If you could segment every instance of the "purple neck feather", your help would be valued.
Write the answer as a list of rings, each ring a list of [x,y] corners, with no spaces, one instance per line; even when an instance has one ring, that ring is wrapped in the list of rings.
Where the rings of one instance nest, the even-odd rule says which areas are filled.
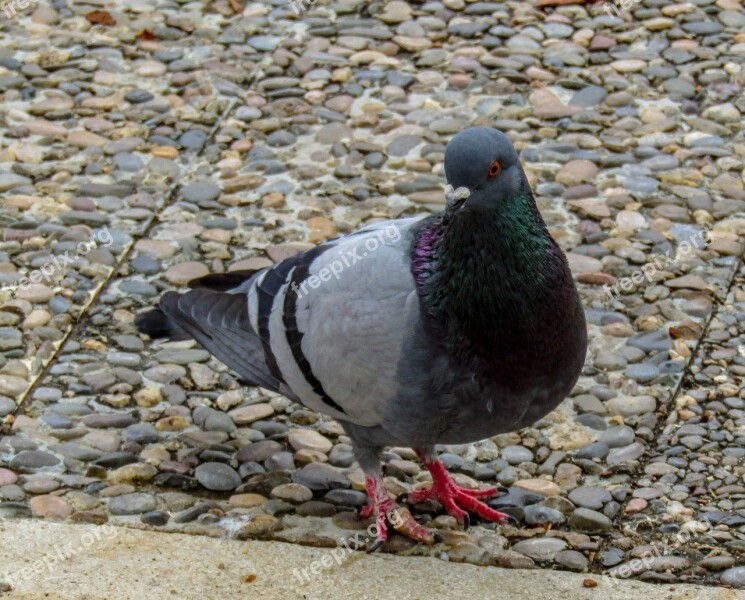
[[[436,245],[446,230],[446,226],[444,218],[441,214],[437,219],[428,224],[423,230],[414,248],[412,263],[412,272],[414,276],[417,288],[420,294],[422,293],[425,281],[432,273],[436,266],[434,258]]]

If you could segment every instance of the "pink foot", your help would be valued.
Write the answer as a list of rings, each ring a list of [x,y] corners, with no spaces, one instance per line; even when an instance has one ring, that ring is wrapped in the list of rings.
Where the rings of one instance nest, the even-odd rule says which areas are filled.
[[[361,509],[360,514],[363,518],[375,516],[376,522],[376,540],[367,552],[374,552],[387,540],[389,524],[399,533],[416,541],[430,545],[440,541],[439,536],[421,525],[414,519],[409,510],[396,504],[390,497],[384,485],[382,475],[378,474],[374,476],[366,476],[366,489],[370,503]]]
[[[474,513],[485,520],[500,523],[517,523],[516,519],[510,515],[494,510],[478,499],[496,497],[500,493],[496,488],[480,489],[471,489],[463,488],[457,485],[442,463],[438,459],[422,454],[418,454],[432,475],[433,484],[430,488],[412,491],[408,495],[408,503],[415,504],[431,498],[439,502],[451,516],[455,517],[458,522],[468,528],[470,521],[468,513]]]

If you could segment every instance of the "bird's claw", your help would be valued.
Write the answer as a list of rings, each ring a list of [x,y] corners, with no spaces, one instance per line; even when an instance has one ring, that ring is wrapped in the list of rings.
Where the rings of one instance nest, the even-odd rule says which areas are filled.
[[[396,506],[394,510],[388,513],[388,520],[396,532],[420,542],[430,545],[434,544],[436,534],[418,523],[413,517],[410,511],[406,507]]]
[[[367,550],[368,554],[376,551],[387,541],[389,526],[397,532],[416,541],[430,545],[442,540],[438,535],[419,524],[408,509],[399,505],[384,494],[368,494],[370,498],[370,503],[360,509],[359,513],[362,518],[375,516],[376,539]],[[376,485],[382,487],[382,482],[371,481],[369,486],[371,491],[375,492]]]
[[[454,517],[463,526],[464,530],[468,529],[471,523],[471,516],[467,513],[473,513],[485,520],[500,523],[511,522],[515,519],[510,515],[495,510],[485,504],[481,499],[487,499],[492,498],[500,494],[501,490],[495,487],[484,489],[471,489],[458,486],[440,462],[436,461],[428,465],[433,475],[433,483],[431,487],[424,489],[414,490],[408,493],[408,503],[415,504],[430,498],[435,500],[442,504],[448,514]]]
[[[518,527],[519,523],[518,519],[512,515],[510,515],[506,513],[502,513],[500,514],[505,514],[507,518],[506,518],[505,522],[508,523],[513,526]]]

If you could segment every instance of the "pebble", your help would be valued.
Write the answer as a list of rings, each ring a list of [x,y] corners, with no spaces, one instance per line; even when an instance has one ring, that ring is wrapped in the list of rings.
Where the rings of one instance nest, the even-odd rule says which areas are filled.
[[[589,560],[580,552],[573,550],[563,550],[554,555],[553,559],[556,563],[573,571],[582,572],[587,570],[589,565]]]
[[[305,486],[294,483],[287,483],[275,487],[272,491],[272,496],[279,499],[295,503],[300,503],[310,501],[313,497],[313,492]]]
[[[240,407],[231,411],[228,413],[236,425],[240,426],[249,425],[254,422],[269,417],[274,414],[274,410],[270,404],[264,403],[259,403],[244,407]]]
[[[119,496],[110,499],[108,505],[109,512],[113,515],[120,516],[134,515],[151,512],[155,510],[157,506],[156,498],[152,495],[147,493],[133,493]]]
[[[558,495],[561,491],[558,485],[548,480],[542,479],[528,479],[517,481],[513,484],[517,487],[528,491],[533,492],[547,496],[551,496]]]
[[[44,518],[48,518],[58,520],[64,520],[72,514],[73,509],[65,499],[57,496],[43,495],[33,497],[28,503],[34,515]]]
[[[529,525],[560,525],[565,522],[566,519],[563,513],[558,510],[544,506],[536,505],[525,506],[524,513],[525,522]]]
[[[50,453],[34,450],[23,451],[16,455],[10,462],[10,468],[23,471],[30,471],[57,466],[61,462],[59,458]]]
[[[296,451],[305,450],[311,450],[320,452],[326,454],[332,449],[332,442],[314,430],[308,429],[292,429],[288,434],[288,442]]]
[[[737,589],[745,587],[745,567],[733,567],[723,571],[719,579],[721,584],[729,585]]]
[[[199,483],[207,489],[214,491],[230,491],[236,489],[241,483],[241,479],[236,471],[223,463],[212,462],[208,462],[200,465],[195,472],[195,476]]]
[[[557,553],[564,550],[567,545],[565,541],[557,538],[546,538],[535,538],[518,542],[512,547],[515,551],[541,562],[553,560]]]
[[[599,442],[604,444],[610,448],[626,447],[633,442],[635,437],[634,430],[628,426],[622,425],[609,428],[601,433],[598,439]]]
[[[601,509],[604,504],[611,501],[611,494],[606,490],[598,487],[584,486],[580,486],[569,492],[569,498],[575,505],[586,508],[597,510]]]
[[[161,527],[166,525],[170,519],[169,513],[162,511],[157,511],[157,510],[142,514],[141,521],[146,524],[156,527]]]
[[[12,471],[4,468],[0,468],[0,487],[14,484],[18,478],[16,474]]]
[[[611,525],[610,519],[601,513],[587,508],[579,508],[574,511],[569,519],[568,524],[570,527],[579,531],[589,533],[601,533],[610,529]]]
[[[0,417],[4,417],[8,415],[14,411],[16,406],[15,402],[9,398],[0,396]]]

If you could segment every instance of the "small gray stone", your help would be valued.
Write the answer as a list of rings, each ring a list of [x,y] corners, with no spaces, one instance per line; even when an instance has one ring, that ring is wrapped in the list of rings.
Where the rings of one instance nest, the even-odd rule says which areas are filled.
[[[142,515],[141,520],[144,523],[153,526],[165,526],[168,522],[170,517],[168,513],[163,511],[152,511],[146,513]]]
[[[310,463],[300,470],[292,474],[292,481],[304,485],[310,489],[316,491],[341,488],[350,488],[350,482],[341,470],[325,463]]]
[[[23,338],[20,331],[11,327],[0,327],[0,351],[10,350],[23,347]]]
[[[325,494],[324,499],[330,503],[337,506],[353,506],[358,507],[366,505],[368,502],[367,496],[364,492],[348,489],[333,489]]]
[[[6,416],[15,410],[15,402],[9,398],[4,396],[0,396],[0,417],[4,417]]]
[[[525,522],[529,525],[542,525],[549,524],[558,525],[563,523],[566,519],[563,513],[553,508],[539,505],[530,505],[525,507],[524,512],[524,516]]]
[[[356,459],[353,452],[352,446],[348,444],[341,444],[341,443],[333,446],[328,456],[329,462],[331,465],[339,467],[349,467],[354,463]]]
[[[139,88],[132,90],[125,95],[125,100],[133,104],[136,104],[150,101],[154,98],[153,94],[146,90],[138,89]]]
[[[741,31],[745,30],[745,13],[733,10],[722,10],[718,16],[719,20],[727,27]]]
[[[538,561],[551,561],[557,553],[565,549],[567,545],[565,541],[557,538],[542,537],[544,538],[534,538],[518,542],[512,546],[512,550],[518,552]]]
[[[578,506],[593,509],[601,509],[605,503],[612,500],[611,494],[606,490],[602,488],[590,486],[581,486],[572,490],[569,494],[569,500]]]
[[[129,152],[119,152],[114,157],[114,161],[118,169],[127,172],[139,172],[144,166],[142,160],[135,155]]]
[[[620,464],[626,462],[639,459],[645,453],[645,446],[640,443],[634,443],[622,448],[617,448],[611,451],[606,458],[606,464],[611,465]]]
[[[627,366],[627,361],[624,357],[617,353],[608,351],[600,351],[595,358],[594,364],[598,368],[609,371],[614,371],[622,369]]]
[[[217,491],[231,491],[237,488],[241,483],[241,478],[237,472],[229,466],[223,463],[213,462],[208,462],[198,466],[195,472],[195,476],[201,485],[210,490]]]
[[[416,136],[412,135],[402,135],[394,140],[388,145],[387,150],[390,156],[400,157],[405,156],[414,148],[421,144],[423,140]]]
[[[666,329],[664,328],[656,331],[636,334],[628,339],[626,343],[632,347],[638,348],[647,352],[666,352],[672,347],[672,341],[669,336]]]
[[[606,90],[602,87],[594,85],[590,85],[577,92],[570,101],[570,104],[586,107],[591,107],[596,105],[603,101],[608,94]]]
[[[216,502],[208,501],[196,504],[196,505],[186,509],[175,515],[174,520],[177,523],[189,523],[195,520],[203,514],[214,508],[218,508],[218,504]]]
[[[573,571],[581,572],[586,570],[589,564],[588,559],[580,552],[573,550],[564,550],[557,553],[554,557],[555,562]]]
[[[585,459],[589,459],[591,460],[595,458],[602,459],[606,457],[609,452],[609,448],[607,444],[600,442],[595,442],[581,448],[576,454],[577,458]]]
[[[0,502],[0,519],[25,518],[30,518],[32,515],[31,509],[23,502],[12,502]]]
[[[189,130],[182,135],[179,139],[179,141],[184,148],[191,150],[200,150],[207,140],[207,134],[199,130]]]
[[[122,428],[133,426],[136,422],[134,418],[129,414],[123,413],[110,413],[108,414],[94,414],[88,415],[83,418],[83,422],[87,427],[95,429]]]
[[[123,432],[123,437],[128,441],[135,442],[139,444],[144,445],[158,442],[160,438],[159,434],[155,429],[153,425],[149,423],[138,423],[127,427]]]
[[[23,470],[33,470],[51,467],[58,465],[61,461],[58,457],[50,453],[36,450],[30,450],[21,452],[10,461],[10,467],[14,469]]]
[[[519,465],[520,463],[533,461],[533,453],[528,449],[522,446],[516,445],[510,445],[512,446],[507,446],[500,451],[500,456],[510,464],[513,465]]]
[[[726,585],[730,585],[735,588],[741,588],[745,587],[745,566],[739,566],[737,567],[730,568],[723,572],[720,577],[720,582]]]
[[[601,513],[587,508],[579,508],[574,511],[567,524],[575,530],[586,533],[601,533],[610,529],[612,523],[610,519]]]
[[[631,427],[624,425],[621,425],[612,427],[601,433],[597,441],[603,443],[610,448],[615,448],[628,446],[629,444],[633,443],[635,436],[634,431]]]
[[[702,567],[711,571],[721,571],[734,566],[735,562],[735,558],[732,556],[712,556],[702,559],[698,564]]]
[[[123,516],[140,514],[155,510],[157,506],[156,498],[152,494],[146,493],[133,493],[115,497],[110,499],[108,504],[109,512],[113,515],[119,515]]]
[[[654,365],[647,363],[640,364],[629,365],[625,372],[626,376],[639,382],[640,383],[648,383],[654,380],[658,375],[658,368]]]
[[[616,565],[623,561],[625,555],[624,551],[620,549],[615,547],[611,547],[601,553],[600,557],[601,563],[603,567],[611,567]]]
[[[180,196],[186,201],[195,203],[206,202],[211,202],[217,200],[220,196],[222,192],[220,188],[214,184],[208,181],[198,181],[184,186],[180,191]]]
[[[24,186],[30,184],[31,180],[26,177],[20,175],[9,173],[0,174],[0,192],[5,192],[17,187]]]

